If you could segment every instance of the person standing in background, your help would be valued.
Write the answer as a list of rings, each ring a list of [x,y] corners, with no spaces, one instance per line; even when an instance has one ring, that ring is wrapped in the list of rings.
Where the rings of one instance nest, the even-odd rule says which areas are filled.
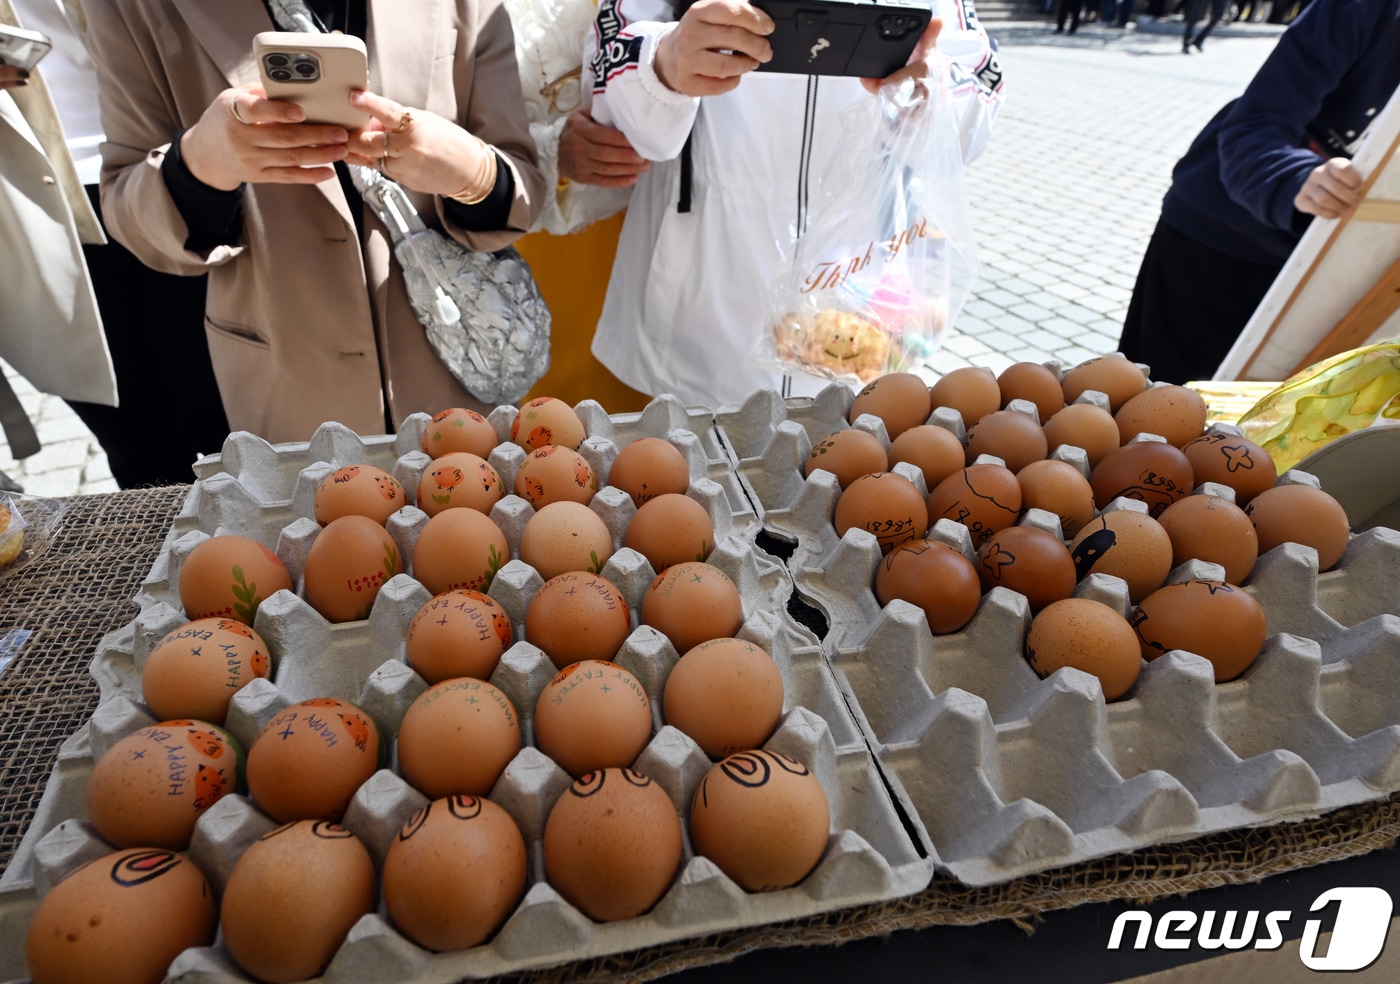
[[[201,455],[220,451],[229,430],[209,354],[204,327],[205,277],[177,277],[153,270],[103,233],[99,198],[100,146],[103,136],[98,110],[98,79],[85,45],[85,21],[77,0],[5,0],[24,27],[47,34],[54,46],[38,70],[58,115],[49,125],[66,141],[86,201],[77,207],[91,213],[95,228],[83,240],[82,252],[117,380],[117,401],[73,393],[65,399],[102,445],[116,483],[122,488],[187,483],[193,479],[192,463]]]
[[[1281,37],[1242,95],[1217,112],[1175,166],[1160,217],[1144,254],[1118,347],[1131,360],[1149,365],[1153,380],[1180,384],[1212,377],[1259,305],[1314,217],[1340,218],[1360,202],[1363,177],[1350,164],[1372,121],[1393,95],[1400,80],[1400,0],[1314,0]]]
[[[101,243],[104,236],[77,174],[51,96],[40,71],[0,64],[0,259],[0,356],[39,390],[68,399],[111,405],[117,402],[117,386],[97,304],[83,256],[84,243]],[[27,458],[41,450],[38,435],[5,376],[0,373],[0,417],[15,459]],[[0,22],[23,27],[9,0],[0,0]],[[21,491],[19,484],[0,472],[0,491]]]
[[[1198,52],[1203,51],[1204,40],[1226,14],[1229,8],[1229,0],[1187,0],[1184,12],[1183,54],[1190,54],[1190,48],[1194,46]],[[1205,27],[1196,34],[1195,26],[1205,15],[1207,4],[1210,3],[1210,18]]]

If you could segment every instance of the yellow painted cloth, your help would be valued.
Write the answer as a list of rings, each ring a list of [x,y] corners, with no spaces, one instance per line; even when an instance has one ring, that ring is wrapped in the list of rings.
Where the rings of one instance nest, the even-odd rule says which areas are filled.
[[[621,212],[568,236],[556,236],[543,232],[530,233],[515,244],[529,264],[552,316],[550,368],[521,402],[548,395],[573,406],[585,399],[596,400],[610,414],[641,411],[651,398],[628,387],[611,374],[592,354],[590,348],[602,308],[623,218]]]

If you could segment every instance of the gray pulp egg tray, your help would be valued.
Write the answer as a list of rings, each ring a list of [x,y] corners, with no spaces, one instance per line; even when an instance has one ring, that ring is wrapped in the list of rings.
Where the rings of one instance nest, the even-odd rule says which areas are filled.
[[[1339,807],[1383,798],[1400,787],[1400,581],[1400,533],[1379,527],[1353,537],[1340,563],[1320,575],[1313,549],[1288,542],[1262,555],[1245,586],[1266,611],[1268,639],[1258,660],[1240,679],[1216,685],[1208,660],[1176,650],[1146,665],[1137,685],[1122,699],[1106,704],[1096,677],[1069,668],[1041,680],[1022,655],[1031,616],[1025,596],[998,586],[985,594],[973,620],[957,633],[934,636],[920,608],[898,600],[882,607],[871,587],[881,556],[875,536],[857,529],[838,539],[831,519],[841,490],[834,476],[821,469],[804,481],[801,469],[814,442],[849,425],[868,429],[889,446],[882,421],[866,415],[847,425],[851,391],[830,387],[814,399],[786,400],[761,392],[715,419],[770,534],[793,545],[789,565],[799,596],[819,610],[830,625],[822,647],[896,797],[921,826],[938,870],[971,885],[991,884],[1100,856],[1242,827],[1309,818]],[[1094,573],[1075,589],[1128,615],[1131,610],[1123,580]],[[966,528],[944,518],[928,534],[975,556]],[[1224,578],[1217,565],[1188,560],[1170,579]],[[1020,522],[1061,533],[1057,516],[1031,509]],[[929,420],[962,432],[957,412],[936,408]],[[1087,460],[1078,448],[1060,448],[1053,455],[1087,470]],[[901,464],[895,469],[926,493],[922,472]],[[1317,485],[1313,476],[1292,470],[1278,480]],[[1143,504],[1119,498],[1107,508],[1146,509]],[[1225,486],[1205,485],[1197,490],[1234,498]]]
[[[498,571],[489,593],[510,615],[516,638],[490,679],[520,712],[525,743],[489,796],[515,818],[529,846],[529,890],[493,939],[469,950],[430,954],[399,934],[381,909],[359,920],[319,981],[446,982],[533,969],[896,898],[920,891],[933,876],[932,862],[899,813],[816,639],[785,613],[793,585],[785,569],[748,541],[758,519],[741,494],[712,430],[691,411],[663,397],[638,416],[584,418],[593,455],[609,464],[618,444],[639,436],[664,436],[684,450],[691,465],[691,496],[708,508],[719,542],[707,561],[727,573],[739,588],[745,620],[739,635],[767,649],[782,672],[785,708],[777,730],[764,746],[809,764],[824,788],[833,814],[827,850],[815,871],[793,889],[747,894],[690,845],[687,815],[693,793],[712,762],[690,738],[661,720],[661,690],[679,655],[665,635],[639,622],[640,602],[655,574],[641,553],[619,548],[600,573],[620,589],[632,609],[633,629],[615,660],[640,680],[652,701],[653,737],[634,767],[652,776],[669,794],[683,822],[684,864],[666,895],[645,916],[596,924],[564,900],[544,879],[541,839],[551,805],[573,780],[533,745],[533,712],[537,696],[557,671],[547,656],[523,637],[525,608],[544,581],[532,567],[513,559]],[[407,573],[387,581],[366,620],[332,625],[299,596],[305,558],[319,528],[310,517],[315,484],[331,469],[353,463],[377,463],[413,489],[428,458],[416,449],[425,417],[409,421],[397,439],[359,439],[338,425],[326,424],[309,444],[273,447],[246,435],[231,435],[223,454],[200,461],[198,478],[137,597],[140,612],[131,623],[103,638],[90,665],[101,695],[89,724],[65,741],[35,817],[0,884],[0,981],[24,980],[23,941],[32,913],[48,887],[81,864],[112,849],[86,823],[85,788],[94,763],[117,739],[155,722],[141,702],[140,673],[152,649],[166,633],[185,622],[178,596],[179,570],[193,548],[212,535],[237,532],[274,547],[298,588],[265,599],[254,623],[273,655],[273,680],[255,681],[235,695],[225,726],[247,747],[265,722],[290,703],[323,695],[354,701],[373,717],[390,743],[409,704],[429,686],[405,663],[404,640],[408,623],[431,594]],[[228,795],[201,817],[189,852],[219,890],[246,845],[275,825],[243,795]],[[344,821],[381,862],[398,828],[428,800],[400,779],[394,758],[359,789]],[[169,968],[169,981],[247,982],[217,941],[213,947],[186,950]],[[592,503],[619,543],[634,508],[629,496],[605,486]],[[492,512],[514,550],[531,506],[509,495]],[[427,515],[410,505],[389,519],[390,530],[407,558]],[[507,484],[520,457],[503,445],[492,454]],[[509,434],[510,408],[492,415],[499,433]]]

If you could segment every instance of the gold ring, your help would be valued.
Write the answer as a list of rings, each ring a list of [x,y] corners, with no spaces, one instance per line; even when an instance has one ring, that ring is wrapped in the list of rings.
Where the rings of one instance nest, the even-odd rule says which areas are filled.
[[[228,104],[231,115],[239,123],[245,125],[250,125],[250,121],[246,120],[241,114],[238,104],[238,98],[236,97]]]
[[[379,171],[387,176],[387,159],[384,155],[378,158],[377,167]]]
[[[399,124],[394,128],[393,132],[398,133],[406,132],[410,128],[414,121],[409,110],[405,109],[402,112]]]
[[[383,139],[382,156],[386,157],[390,156],[390,131],[386,130],[380,131],[383,135]]]

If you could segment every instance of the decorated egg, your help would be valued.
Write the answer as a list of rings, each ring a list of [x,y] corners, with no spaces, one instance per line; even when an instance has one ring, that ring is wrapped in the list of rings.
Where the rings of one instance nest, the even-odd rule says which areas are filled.
[[[1070,552],[1075,564],[1077,580],[1081,580],[1094,573],[1116,576],[1127,582],[1130,600],[1135,604],[1164,583],[1172,568],[1173,549],[1169,536],[1157,521],[1132,509],[1116,509],[1102,513],[1083,527],[1070,543]]]
[[[924,610],[932,634],[946,634],[963,628],[977,612],[982,593],[978,573],[972,562],[957,549],[941,541],[919,538],[905,543],[891,550],[882,560],[876,571],[874,586],[875,594],[882,607],[899,598]]]
[[[748,892],[765,892],[790,887],[804,880],[820,861],[829,839],[830,807],[821,783],[806,765],[780,753],[760,749],[736,753],[715,764],[702,779],[694,795],[690,815],[691,834],[696,851],[715,863],[727,876]]]
[[[380,590],[387,581],[404,570],[397,543],[382,525],[365,516],[347,515],[331,521],[315,538],[306,558],[303,580],[306,601],[331,623],[367,619]]]
[[[879,418],[884,424],[888,439],[893,440],[912,427],[924,424],[931,414],[932,405],[929,387],[922,377],[910,372],[894,372],[884,374],[869,382],[855,395],[848,413],[848,421],[853,424],[861,414],[869,414]]]
[[[428,520],[419,532],[413,551],[413,576],[433,594],[462,589],[484,592],[488,590],[498,570],[510,560],[510,549],[504,533],[490,517],[473,509],[446,509]]]
[[[442,952],[467,949],[484,941],[503,924],[525,893],[528,866],[525,840],[512,817],[497,804],[477,796],[451,796],[437,799],[416,812],[403,826],[391,843],[384,861],[383,888],[386,909],[395,925],[406,937],[425,949]]]
[[[292,704],[275,715],[262,727],[248,752],[246,772],[249,794],[257,807],[274,820],[284,822],[306,818],[339,822],[357,789],[379,768],[382,756],[379,731],[373,720],[353,703],[333,698],[315,698]]]
[[[654,578],[642,600],[640,608],[640,622],[655,628],[670,639],[677,652],[682,654],[708,640],[731,636],[738,632],[743,620],[742,600],[737,586],[722,570],[706,563],[697,561],[673,565]]]
[[[351,465],[332,472],[320,482],[312,502],[315,521],[322,526],[337,518],[347,515],[364,515],[382,525],[386,523],[390,516],[409,502],[403,486],[394,476],[383,469],[370,465]]]
[[[631,614],[627,602],[618,588],[601,575],[575,571],[557,575],[546,582],[529,601],[525,615],[525,635],[528,642],[542,650],[560,670],[580,660],[611,660],[622,646],[631,630]]]
[[[597,490],[597,478],[587,460],[578,451],[556,445],[548,445],[530,452],[521,463],[517,471],[513,489],[515,495],[525,499],[538,509],[552,502],[569,501],[586,504],[591,501]]]
[[[534,709],[535,738],[538,749],[575,778],[599,769],[630,766],[650,741],[652,724],[651,703],[640,683],[624,668],[609,661],[585,660],[564,667],[541,691]]]
[[[1159,441],[1142,440],[1128,444],[1106,455],[1092,471],[1090,479],[1096,507],[1103,510],[1116,498],[1122,497],[1146,503],[1150,516],[1157,517],[1169,506],[1191,492],[1196,484],[1193,471],[1184,453],[1175,447]]]
[[[88,779],[86,790],[87,817],[97,833],[113,847],[155,847],[181,851],[188,848],[197,819],[223,796],[236,791],[242,783],[243,751],[227,732],[205,721],[173,720],[142,728],[115,743],[98,759]]]
[[[544,505],[528,518],[522,531],[519,548],[520,560],[535,568],[542,578],[548,579],[570,571],[600,572],[614,551],[612,535],[602,518],[586,505],[568,499]]]
[[[553,397],[540,397],[531,400],[522,406],[512,424],[510,440],[531,452],[546,445],[557,445],[577,450],[586,436],[585,428],[577,414],[569,405]]]
[[[1240,675],[1255,661],[1265,642],[1267,631],[1265,614],[1258,601],[1244,589],[1226,582],[1207,580],[1188,580],[1164,586],[1143,599],[1130,621],[1140,643],[1142,657],[1150,661],[1171,650],[1184,650],[1211,660],[1217,682],[1228,681]]]
[[[483,458],[469,452],[450,452],[430,462],[421,475],[417,491],[418,507],[431,517],[450,507],[465,507],[487,514],[505,495],[504,486],[496,468]]]
[[[241,969],[262,981],[284,984],[318,977],[344,942],[354,924],[376,907],[376,877],[374,864],[366,847],[351,831],[341,825],[317,820],[301,820],[276,827],[252,843],[234,864],[222,893],[220,927],[224,948]]]
[[[211,618],[192,621],[166,634],[153,648],[141,671],[142,698],[154,717],[160,720],[192,718],[219,725],[223,724],[232,695],[254,679],[270,677],[271,663],[268,647],[259,634],[246,624],[233,619]]]
[[[844,536],[849,529],[863,529],[875,536],[884,555],[903,542],[923,536],[929,528],[928,508],[924,497],[910,480],[895,472],[876,472],[858,478],[841,493],[834,510],[833,523],[838,537]]]
[[[486,796],[522,746],[521,720],[511,699],[487,681],[464,677],[446,680],[429,688],[410,705],[401,722],[396,746],[401,774],[405,781],[431,799],[460,794]]]
[[[292,578],[277,555],[257,541],[240,535],[219,534],[202,541],[187,556],[179,569],[178,588],[182,607],[190,620],[214,617],[232,618],[249,625],[253,624],[258,605],[277,590],[293,590]]]
[[[1213,431],[1187,443],[1181,448],[1192,466],[1197,485],[1208,482],[1225,485],[1235,491],[1235,503],[1243,507],[1256,495],[1274,486],[1277,480],[1277,470],[1275,462],[1261,446],[1244,438]]]
[[[804,477],[809,477],[814,470],[822,469],[835,475],[842,489],[848,487],[852,481],[865,475],[886,469],[887,453],[885,447],[878,438],[866,431],[854,428],[848,428],[829,435],[814,445],[804,464]]]
[[[1014,472],[1004,466],[991,463],[972,464],[948,477],[931,491],[927,499],[927,513],[930,527],[940,519],[949,519],[968,527],[974,547],[980,548],[995,531],[1014,524],[1020,517],[1023,501],[1022,490]]]
[[[467,452],[485,459],[499,442],[495,429],[487,418],[475,411],[463,408],[448,408],[435,414],[423,432],[421,447],[423,452],[434,459],[451,452]]]
[[[1350,525],[1345,510],[1334,497],[1322,489],[1300,484],[1278,485],[1253,497],[1245,508],[1257,534],[1260,554],[1264,554],[1285,542],[1295,542],[1315,549],[1318,557],[1318,571],[1327,571],[1336,565],[1344,554],[1350,539]]]
[[[507,612],[491,597],[478,591],[459,589],[435,595],[422,605],[409,624],[404,644],[407,664],[430,684],[457,677],[489,678],[514,638]]]
[[[544,868],[549,882],[562,897],[591,919],[601,922],[632,918],[650,910],[669,889],[682,863],[683,841],[680,819],[667,793],[649,777],[629,769],[611,768],[584,774],[559,796],[548,814],[543,837]]]
[[[720,759],[732,753],[759,747],[770,737],[778,725],[783,709],[783,678],[774,660],[763,648],[751,642],[733,637],[706,641],[684,653],[668,675],[662,697],[665,722],[689,736],[711,759]]]
[[[164,849],[143,846],[110,853],[89,861],[59,881],[42,898],[29,921],[23,957],[33,984],[80,984],[87,981],[108,984],[152,984],[167,979],[168,967],[184,949],[213,945],[217,924],[217,903],[213,889],[198,866],[183,855]]]
[[[1026,641],[1026,654],[1032,668],[1043,678],[1064,667],[1072,667],[1098,678],[1105,701],[1115,700],[1127,693],[1139,677],[1142,667],[1142,658],[1133,628],[1117,611],[1098,601],[1080,598],[1068,598],[1052,602],[1033,617]]]
[[[1059,538],[1041,529],[1028,526],[1011,526],[998,531],[978,550],[977,570],[984,591],[1000,586],[1018,592],[1027,598],[1032,613],[1038,612],[1051,603],[1071,596],[1077,582],[1074,562],[1069,550]]]
[[[715,532],[713,522],[705,506],[686,495],[670,493],[656,496],[641,506],[629,521],[624,537],[624,545],[644,555],[656,574],[672,564],[706,560],[715,544]]]
[[[658,495],[669,493],[683,494],[689,489],[690,479],[686,458],[676,446],[661,438],[643,437],[634,440],[621,448],[609,469],[606,483],[627,493],[638,507]]]

